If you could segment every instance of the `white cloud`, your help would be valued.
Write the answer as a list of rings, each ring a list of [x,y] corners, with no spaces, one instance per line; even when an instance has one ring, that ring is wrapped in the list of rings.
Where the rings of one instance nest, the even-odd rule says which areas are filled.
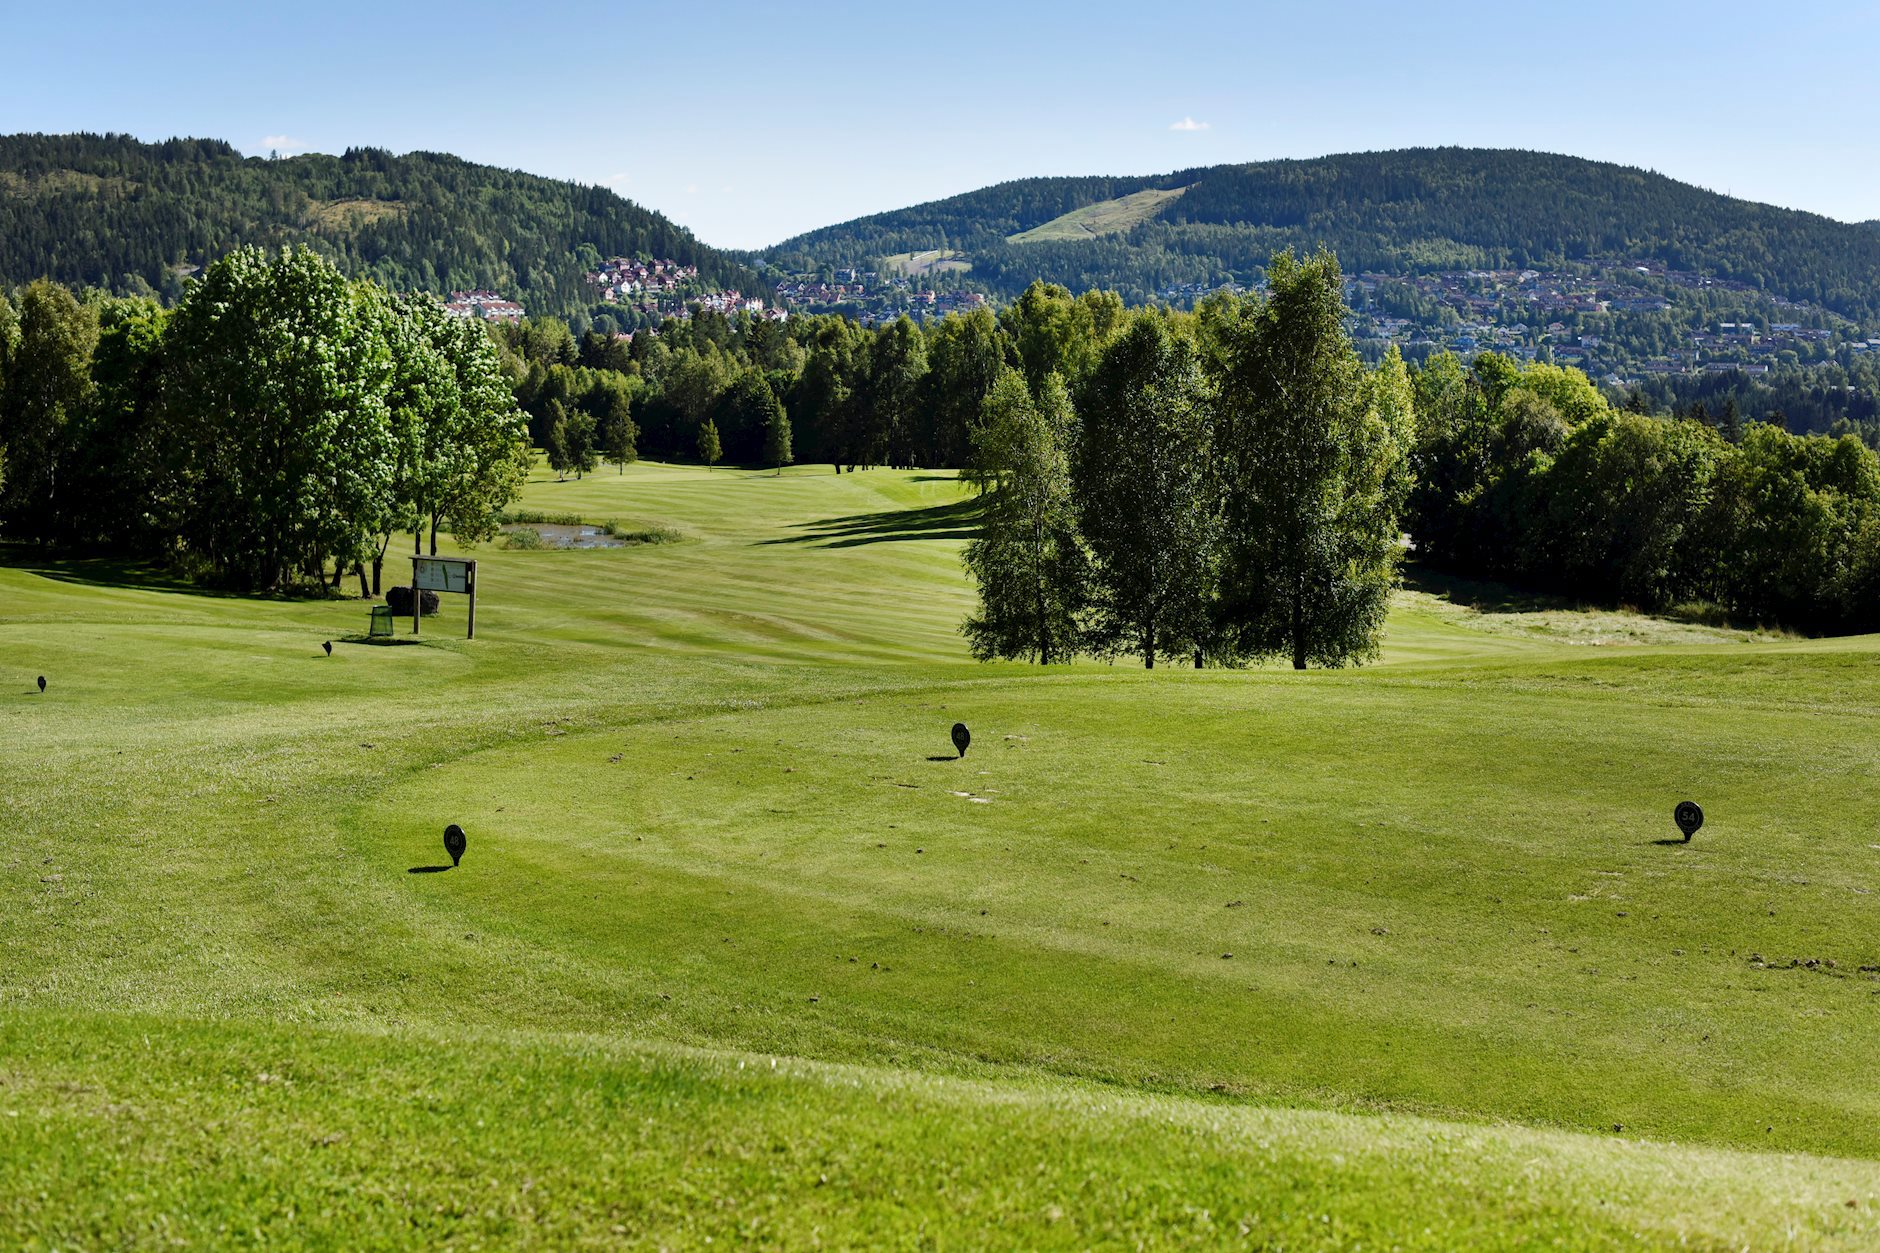
[[[616,188],[630,184],[632,180],[630,174],[626,172],[618,172],[603,180],[603,185]]]
[[[284,134],[264,136],[261,142],[261,146],[266,149],[284,153],[305,150],[307,146],[305,142]]]
[[[1197,121],[1190,116],[1186,117],[1170,125],[1168,130],[1180,132],[1196,132],[1208,130],[1210,126],[1208,122]]]

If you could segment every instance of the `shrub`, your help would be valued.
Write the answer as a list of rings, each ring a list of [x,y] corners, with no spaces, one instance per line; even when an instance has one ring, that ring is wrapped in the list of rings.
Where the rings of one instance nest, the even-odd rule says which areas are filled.
[[[628,544],[660,544],[678,542],[682,537],[678,531],[671,528],[660,526],[633,528],[614,520],[608,520],[600,528],[610,537]]]
[[[504,549],[519,550],[539,550],[547,547],[540,531],[531,526],[520,526],[506,533],[503,543]]]
[[[412,607],[412,588],[405,586],[394,586],[387,589],[385,599],[396,615],[402,617],[410,615]],[[421,616],[434,616],[439,612],[440,604],[438,593],[425,589],[421,594]]]

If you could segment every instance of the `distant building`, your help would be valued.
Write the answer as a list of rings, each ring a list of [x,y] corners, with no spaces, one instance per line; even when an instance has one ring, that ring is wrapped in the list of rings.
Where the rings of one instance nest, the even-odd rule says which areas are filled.
[[[455,317],[514,323],[520,322],[526,314],[522,304],[507,299],[490,290],[454,291],[444,305],[447,314]]]

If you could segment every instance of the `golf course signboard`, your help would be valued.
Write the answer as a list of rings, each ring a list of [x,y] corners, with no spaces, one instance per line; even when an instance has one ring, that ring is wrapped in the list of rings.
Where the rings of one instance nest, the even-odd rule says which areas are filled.
[[[469,559],[414,556],[413,589],[413,634],[419,634],[422,592],[427,591],[466,594],[469,598],[466,638],[474,638],[476,598],[476,581],[477,561]]]

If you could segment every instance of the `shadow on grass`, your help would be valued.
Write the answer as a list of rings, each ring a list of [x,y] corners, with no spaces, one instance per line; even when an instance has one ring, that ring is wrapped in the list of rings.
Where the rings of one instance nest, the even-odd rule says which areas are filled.
[[[1673,838],[1663,838],[1651,841],[1654,845],[1663,846],[1682,847],[1687,845],[1691,842],[1687,839],[1671,837]]]
[[[960,756],[950,755],[934,755],[926,758],[928,762],[952,762],[961,760]]]
[[[798,525],[797,529],[805,533],[761,541],[765,544],[806,544],[828,548],[843,548],[883,542],[943,539],[970,539],[976,535],[983,507],[982,500],[973,498],[919,509],[887,511],[830,518]]]
[[[0,564],[55,581],[88,586],[179,592],[216,598],[275,599],[271,597],[203,586],[158,564],[131,559],[100,557],[61,557],[38,548],[20,544],[0,544]]]
[[[408,868],[408,874],[429,874],[449,871],[455,868],[451,865],[432,865],[428,866],[416,866]]]
[[[310,587],[288,592],[258,592],[237,590],[196,581],[165,566],[136,558],[64,556],[31,545],[0,542],[0,567],[15,569],[54,581],[83,586],[182,593],[207,598],[286,602],[354,601],[360,599],[346,594],[333,594],[328,588]]]
[[[1408,562],[1402,569],[1402,585],[1407,590],[1428,594],[1483,613],[1532,613],[1585,608],[1584,604],[1561,597],[1501,583],[1455,575]]]
[[[336,639],[333,643],[374,647],[433,646],[437,641],[432,639],[414,638],[408,635],[388,637],[376,637],[356,635]]]

